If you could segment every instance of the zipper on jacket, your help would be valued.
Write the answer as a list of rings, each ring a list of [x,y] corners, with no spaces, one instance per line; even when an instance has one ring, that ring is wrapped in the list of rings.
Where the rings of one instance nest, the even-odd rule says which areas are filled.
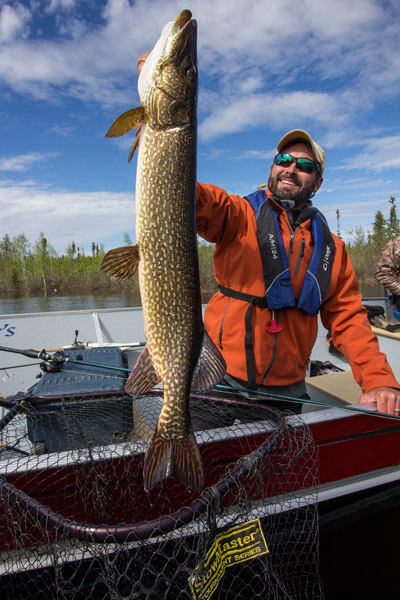
[[[293,249],[294,241],[297,229],[297,225],[293,228],[288,218],[286,211],[283,211],[282,215],[283,217],[289,233],[290,235],[289,247],[288,256],[288,263],[290,263],[290,261]]]
[[[267,377],[273,366],[276,355],[277,346],[278,338],[278,333],[274,333],[274,344],[271,357],[270,362],[265,372],[261,382],[261,385],[265,385],[265,381]]]
[[[290,261],[293,249],[295,233],[293,233],[290,238],[289,245],[288,259],[288,263],[290,263]]]
[[[228,297],[228,301],[227,306],[223,315],[220,327],[219,336],[219,348],[221,349],[223,348],[222,344],[223,326],[226,315],[231,301],[231,297]]]
[[[295,269],[294,274],[295,276],[299,274],[298,273],[300,268],[301,261],[304,256],[305,240],[305,238],[302,238],[301,241],[299,253]]]
[[[261,385],[265,385],[265,381],[267,377],[273,366],[275,359],[276,355],[278,338],[279,332],[278,332],[274,334],[274,344],[273,346],[271,358],[268,366],[265,372],[261,382]],[[276,323],[279,324],[279,313],[277,316]]]

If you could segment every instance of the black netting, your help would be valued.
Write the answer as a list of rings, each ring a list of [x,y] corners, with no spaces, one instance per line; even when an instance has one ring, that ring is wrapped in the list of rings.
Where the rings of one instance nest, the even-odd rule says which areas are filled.
[[[162,397],[157,392],[134,400],[123,393],[105,393],[101,395],[30,398],[16,404],[2,424],[0,459],[0,523],[1,557],[0,588],[5,598],[105,599],[186,599],[193,598],[189,580],[196,576],[205,579],[196,592],[198,598],[322,599],[318,567],[318,523],[315,491],[318,469],[316,449],[308,429],[299,416],[283,414],[275,410],[228,395],[192,396],[191,415],[204,464],[205,487],[201,495],[186,489],[173,475],[147,493],[142,485],[144,456],[161,407]],[[206,561],[208,552],[221,533],[258,518],[269,552],[258,556],[251,556],[256,550],[239,548],[212,584],[208,583]]]

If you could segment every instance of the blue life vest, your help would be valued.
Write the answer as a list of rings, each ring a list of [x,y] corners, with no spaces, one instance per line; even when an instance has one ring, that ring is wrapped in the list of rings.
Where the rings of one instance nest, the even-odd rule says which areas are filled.
[[[267,201],[264,191],[258,191],[246,197],[250,203],[256,215],[258,237],[262,259],[268,310],[278,310],[284,308],[298,308],[313,316],[317,313],[329,288],[331,271],[335,250],[335,244],[324,216],[316,207],[309,207],[300,212],[298,224],[311,218],[311,232],[314,246],[311,258],[304,279],[300,295],[297,301],[294,297],[288,261],[279,225],[278,212],[274,206]]]
[[[255,212],[259,244],[262,260],[266,294],[262,296],[255,296],[219,285],[220,292],[229,297],[241,300],[249,304],[245,317],[245,334],[244,345],[246,357],[247,377],[247,388],[256,389],[255,361],[253,347],[252,313],[254,307],[267,308],[272,311],[284,308],[295,308],[300,309],[311,315],[315,315],[318,311],[324,298],[328,292],[335,247],[332,236],[324,216],[315,207],[309,207],[303,210],[299,216],[298,224],[311,218],[311,231],[314,247],[304,279],[300,295],[297,301],[294,297],[288,261],[280,229],[277,209],[267,201],[264,191],[258,191],[246,197]],[[263,385],[273,362],[273,358],[263,378]],[[277,335],[279,328],[272,332]]]

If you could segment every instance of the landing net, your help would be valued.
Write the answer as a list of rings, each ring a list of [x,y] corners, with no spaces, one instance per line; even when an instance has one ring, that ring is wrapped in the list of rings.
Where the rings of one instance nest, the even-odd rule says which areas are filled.
[[[322,598],[318,564],[318,525],[315,488],[318,473],[317,452],[308,428],[300,418],[230,395],[215,394],[192,396],[191,415],[204,464],[205,488],[200,495],[185,488],[173,475],[147,493],[143,489],[143,468],[144,456],[162,404],[162,396],[156,392],[134,400],[122,392],[99,394],[40,398],[33,396],[15,404],[1,423],[0,476],[0,590],[6,599],[158,599],[305,599]]]

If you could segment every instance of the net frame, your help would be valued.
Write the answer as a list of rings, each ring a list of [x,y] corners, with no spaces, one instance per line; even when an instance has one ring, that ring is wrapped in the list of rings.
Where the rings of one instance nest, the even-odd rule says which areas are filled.
[[[100,446],[84,442],[80,448],[36,456],[15,453],[16,440],[24,428],[18,421],[37,417],[37,407],[49,405],[57,399],[32,397],[14,405],[1,427],[8,448],[6,460],[0,461],[0,486],[3,517],[1,525],[8,547],[2,549],[2,572],[0,580],[12,595],[23,579],[28,599],[44,586],[32,583],[46,580],[46,586],[59,598],[99,597],[106,598],[191,598],[188,578],[197,570],[217,533],[239,522],[260,518],[274,552],[266,558],[250,561],[246,568],[235,566],[225,574],[213,597],[229,597],[233,590],[251,591],[255,597],[322,598],[322,588],[318,573],[318,525],[316,485],[318,481],[318,460],[316,448],[309,430],[301,419],[252,402],[220,395],[192,395],[192,414],[215,411],[216,417],[239,410],[242,422],[195,432],[205,463],[207,488],[199,495],[187,490],[174,478],[169,478],[147,496],[153,512],[161,511],[158,518],[126,520],[126,511],[115,505],[110,510],[105,482],[110,482],[110,464],[117,478],[123,473],[132,479],[121,494],[121,502],[125,502],[131,489],[137,508],[146,496],[139,484],[144,455],[149,443],[137,430],[132,440]],[[90,516],[96,515],[95,521],[73,518],[75,510],[68,508],[66,516],[28,494],[34,482],[42,490],[60,477],[63,472],[66,482],[61,504],[66,508],[66,497],[78,506],[90,506]],[[66,406],[93,399],[110,398],[107,393],[96,396],[58,398]],[[230,455],[225,462],[220,460],[221,447]],[[159,400],[161,390],[152,392],[147,398]],[[90,587],[95,595],[88,596],[88,580],[95,581]],[[92,580],[83,566],[89,564]]]

